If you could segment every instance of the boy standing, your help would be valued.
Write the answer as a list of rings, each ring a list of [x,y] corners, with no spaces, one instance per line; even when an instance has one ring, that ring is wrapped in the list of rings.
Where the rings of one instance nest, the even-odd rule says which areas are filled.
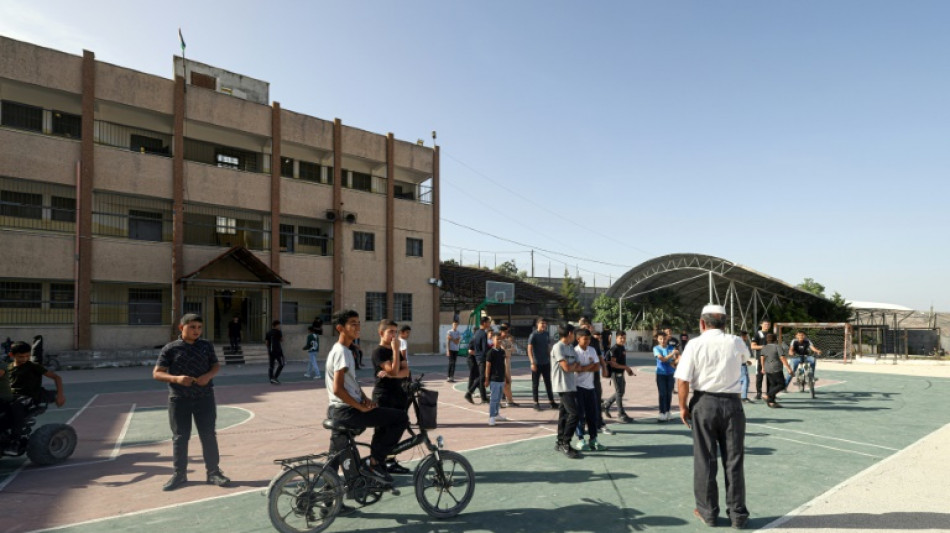
[[[409,406],[409,397],[403,385],[409,379],[410,373],[409,365],[404,353],[400,349],[400,339],[397,333],[397,323],[390,319],[384,319],[379,322],[378,329],[380,341],[372,353],[372,362],[376,379],[372,395],[373,400],[380,406],[407,411]],[[393,458],[387,458],[386,469],[389,473],[406,474],[411,471],[402,466]]]
[[[785,377],[783,373],[783,365],[791,374],[792,370],[782,349],[777,343],[777,337],[773,332],[766,335],[766,345],[760,350],[760,366],[764,369],[767,385],[767,391],[765,397],[768,406],[772,408],[779,408],[783,407],[777,401],[777,394],[785,388]]]
[[[282,338],[281,323],[278,319],[272,322],[272,328],[265,336],[265,343],[267,348],[269,360],[269,379],[271,384],[280,384],[279,376],[285,365],[284,355],[282,349]]]
[[[219,372],[220,365],[211,342],[200,338],[203,331],[203,320],[198,314],[186,314],[181,318],[178,328],[181,332],[181,337],[163,347],[153,370],[153,378],[169,384],[169,420],[172,433],[174,474],[162,488],[166,491],[174,490],[187,482],[188,445],[191,433],[193,419],[200,438],[207,475],[207,483],[223,487],[231,482],[219,468],[219,450],[215,432],[216,406],[212,378]]]
[[[239,316],[235,315],[232,320],[228,325],[228,332],[230,347],[232,354],[236,354],[240,350],[241,332],[242,329]]]
[[[308,367],[304,374],[306,378],[320,379],[321,375],[318,363],[319,343],[319,335],[316,329],[312,325],[308,327],[309,334],[306,339],[304,348],[303,349],[308,352],[309,360]]]
[[[399,327],[399,350],[404,358],[408,365],[408,340],[411,334],[411,327],[407,324],[402,325],[404,326]]]
[[[501,331],[495,331],[491,333],[494,347],[489,351],[486,361],[486,374],[484,377],[484,382],[485,386],[490,388],[489,426],[495,426],[496,420],[503,421],[507,419],[499,414],[499,409],[504,388],[506,375],[506,350],[500,346],[501,336]]]
[[[370,446],[371,454],[367,464],[363,466],[367,473],[377,479],[386,482],[392,482],[392,477],[382,468],[386,458],[399,440],[409,421],[405,410],[379,406],[364,394],[357,380],[353,355],[349,348],[360,335],[361,326],[358,312],[351,310],[343,310],[334,314],[333,323],[339,339],[330,350],[326,363],[326,387],[329,398],[328,416],[341,424],[350,427],[376,427]],[[335,439],[331,439],[331,453],[337,451]]]
[[[753,361],[750,358],[750,360],[743,362],[740,368],[740,381],[741,391],[740,396],[743,403],[755,403],[747,397],[750,385],[750,381],[748,369],[748,365]],[[740,337],[751,353],[751,342],[747,331],[740,331]]]
[[[595,376],[601,369],[599,358],[591,344],[592,334],[588,329],[579,328],[576,335],[577,345],[574,349],[579,367],[575,380],[577,397],[578,419],[578,425],[576,430],[579,440],[576,449],[580,451],[586,451],[591,450],[602,451],[607,448],[597,441],[598,424],[598,401],[594,385],[595,381]],[[583,427],[586,421],[589,442],[584,442],[583,436],[584,434]]]
[[[452,324],[452,328],[448,333],[446,338],[447,356],[449,360],[448,364],[447,377],[446,381],[451,383],[455,382],[454,376],[461,339],[461,334],[458,330],[459,323],[458,320],[453,320]]]
[[[635,376],[637,374],[632,367],[627,366],[625,345],[626,339],[626,333],[619,329],[615,335],[615,343],[606,353],[605,359],[611,372],[611,379],[615,390],[615,394],[606,400],[603,406],[603,412],[609,416],[609,409],[614,402],[617,402],[619,420],[623,423],[627,423],[631,422],[624,409],[622,400],[625,393],[626,380],[625,375]]]
[[[556,449],[572,459],[582,457],[570,444],[578,423],[578,413],[575,374],[581,367],[577,362],[577,357],[572,345],[574,340],[574,326],[568,323],[558,326],[559,341],[552,347],[550,355],[553,391],[559,394],[560,399],[558,417],[558,428]]]

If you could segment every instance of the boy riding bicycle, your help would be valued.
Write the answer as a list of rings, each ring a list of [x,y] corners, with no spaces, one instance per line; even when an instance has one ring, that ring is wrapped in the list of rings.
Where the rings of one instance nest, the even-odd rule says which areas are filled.
[[[816,381],[818,380],[814,377],[816,365],[816,360],[814,356],[809,355],[809,351],[821,355],[822,352],[807,339],[804,331],[800,330],[796,333],[796,338],[792,342],[789,348],[788,354],[790,358],[788,361],[791,365],[791,374],[787,377],[785,385],[788,386],[795,375],[798,367],[805,359],[810,364],[811,370],[809,374]]]

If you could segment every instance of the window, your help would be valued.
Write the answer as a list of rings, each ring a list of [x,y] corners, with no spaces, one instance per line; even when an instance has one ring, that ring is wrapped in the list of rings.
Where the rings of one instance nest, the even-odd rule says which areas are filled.
[[[375,251],[374,233],[354,231],[354,250],[371,251]]]
[[[43,114],[42,108],[8,101],[3,101],[0,105],[0,125],[39,132],[42,132]]]
[[[75,115],[59,111],[52,111],[52,134],[77,139],[81,139],[81,116]]]
[[[394,315],[393,319],[398,322],[408,322],[413,320],[412,305],[412,293],[394,293]]]
[[[169,149],[162,139],[136,134],[130,134],[130,150],[138,152],[169,155]]]
[[[191,84],[195,86],[213,90],[216,90],[217,86],[217,78],[213,76],[197,72],[191,71]]]
[[[38,220],[42,219],[42,206],[43,194],[14,191],[0,191],[0,215],[14,217],[34,219]]]
[[[138,240],[160,242],[163,240],[163,217],[162,213],[148,211],[129,209],[129,239]]]
[[[423,257],[423,240],[415,238],[406,238],[406,255],[412,257]]]
[[[128,289],[128,323],[131,325],[160,325],[162,316],[162,289]]]
[[[280,224],[279,229],[279,245],[281,251],[294,252],[295,246],[294,247],[295,233],[295,226],[291,224]]]
[[[372,192],[372,175],[353,171],[351,174],[351,188],[357,190]]]
[[[50,218],[55,221],[70,222],[76,222],[76,202],[75,198],[71,198],[56,196],[51,196],[51,209]]]
[[[321,229],[313,227],[300,226],[298,227],[299,235],[299,241],[301,245],[316,246],[322,246],[326,241],[326,237],[322,235]]]
[[[386,308],[386,292],[366,292],[366,304],[365,323],[370,323],[381,320],[385,318]]]
[[[227,154],[218,152],[216,155],[216,166],[224,168],[241,169],[241,162],[239,157],[235,155]]]
[[[236,235],[237,231],[237,223],[236,219],[227,217],[217,216],[216,219],[216,232],[220,234]]]
[[[0,283],[0,308],[42,308],[42,283],[38,282],[21,282],[5,281]]]
[[[321,169],[320,165],[311,162],[299,161],[299,175],[300,179],[317,182],[321,182]]]
[[[50,283],[50,309],[72,309],[74,306],[74,283]]]
[[[283,301],[281,308],[281,322],[285,325],[294,325],[298,324],[298,302],[293,302]]]
[[[280,175],[283,177],[294,178],[294,160],[290,158],[286,158],[282,157],[281,160]]]

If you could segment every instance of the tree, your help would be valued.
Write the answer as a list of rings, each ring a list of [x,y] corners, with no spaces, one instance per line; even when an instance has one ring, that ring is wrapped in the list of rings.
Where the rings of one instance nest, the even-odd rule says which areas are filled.
[[[816,295],[822,297],[824,297],[825,286],[817,282],[812,278],[805,278],[803,282],[797,285],[797,288]]]
[[[639,322],[639,328],[654,331],[665,326],[674,329],[681,329],[688,323],[689,319],[683,311],[678,297],[674,290],[664,289],[647,295],[642,303],[643,309],[643,315]]]
[[[634,327],[633,321],[636,316],[638,308],[632,305],[629,300],[625,300],[622,311],[619,308],[618,299],[609,297],[605,294],[601,294],[592,302],[593,316],[593,322],[602,322],[607,329],[616,330],[620,328],[621,323],[620,319],[621,313],[623,318],[622,323],[625,329],[630,329]]]
[[[523,281],[528,277],[528,273],[523,270],[519,271],[514,260],[510,260],[504,262],[496,267],[495,266],[494,272],[519,281]]]
[[[460,266],[460,265],[455,259],[451,258],[443,261],[442,262],[443,264],[455,266]]]
[[[575,278],[570,277],[569,271],[565,269],[562,283],[560,293],[563,299],[560,309],[563,319],[568,320],[575,320],[582,314],[583,309],[580,303],[580,289],[581,285],[580,281]]]

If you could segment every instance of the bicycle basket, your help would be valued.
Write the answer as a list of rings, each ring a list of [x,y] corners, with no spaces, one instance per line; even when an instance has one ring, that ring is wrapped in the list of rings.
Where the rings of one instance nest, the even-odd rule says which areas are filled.
[[[428,430],[437,429],[437,415],[438,391],[431,390],[422,388],[418,391],[417,399],[419,407],[419,418],[418,423],[420,427]]]

